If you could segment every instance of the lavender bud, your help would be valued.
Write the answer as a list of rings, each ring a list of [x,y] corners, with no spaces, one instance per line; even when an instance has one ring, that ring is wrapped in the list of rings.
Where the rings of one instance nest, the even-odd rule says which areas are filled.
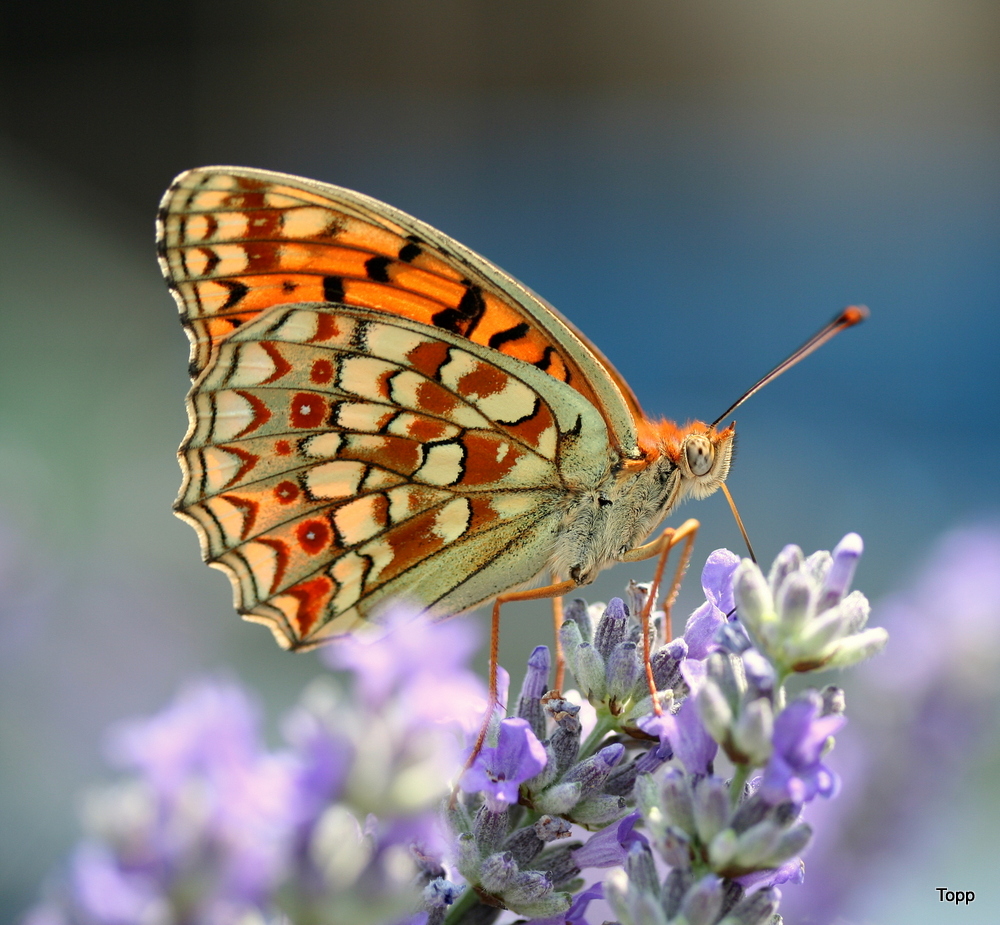
[[[591,644],[584,642],[577,647],[575,659],[577,668],[575,674],[582,694],[592,701],[602,702],[606,697],[606,685],[605,664],[600,652]]]
[[[863,541],[857,533],[849,533],[843,537],[833,551],[833,560],[824,582],[822,592],[816,609],[821,612],[838,603],[846,594],[852,581],[859,560],[863,552]]]
[[[717,925],[769,925],[778,907],[781,896],[780,890],[774,887],[770,887],[758,891],[742,899],[725,918],[720,921]]]
[[[509,853],[503,852],[493,854],[485,858],[481,863],[478,880],[483,889],[491,893],[502,894],[513,881],[519,870],[518,866]]]
[[[629,876],[631,888],[646,892],[659,898],[660,892],[660,885],[652,853],[648,845],[637,841],[629,845],[624,867]]]
[[[683,916],[690,925],[712,925],[716,920],[721,909],[723,900],[722,881],[714,875],[710,874],[704,877],[689,889],[682,903],[681,910]]]
[[[650,660],[654,681],[657,690],[675,689],[682,680],[680,668],[681,663],[687,654],[687,643],[682,639],[678,639],[663,646],[653,653]]]
[[[658,896],[632,888],[628,875],[622,870],[613,870],[605,880],[605,896],[622,925],[668,925],[667,920]]]
[[[592,826],[598,826],[606,824],[622,816],[627,807],[625,800],[621,796],[599,794],[577,804],[573,809],[572,818],[581,825]]]
[[[781,632],[793,636],[800,632],[813,613],[814,599],[814,584],[808,576],[801,572],[795,572],[787,577],[777,596],[778,612],[781,623]]]
[[[661,786],[662,804],[670,823],[691,834],[695,834],[696,828],[694,807],[691,793],[684,774],[674,768],[669,768],[662,778]]]
[[[758,567],[749,560],[743,560],[734,574],[733,586],[741,620],[746,627],[757,639],[770,640],[770,630],[776,619],[772,594]]]
[[[582,788],[581,799],[585,799],[599,791],[612,770],[620,761],[624,754],[624,746],[619,743],[614,743],[603,748],[593,756],[577,764],[567,772],[563,779],[563,783],[580,782]]]
[[[506,808],[498,812],[492,810],[484,803],[479,809],[472,827],[472,833],[476,838],[476,844],[479,848],[479,853],[484,857],[498,849],[506,834],[509,819]]]
[[[564,782],[548,788],[535,798],[535,808],[541,812],[553,815],[565,815],[579,802],[583,784],[579,782]]]
[[[612,714],[617,715],[621,710],[615,708],[630,699],[640,673],[640,666],[634,642],[621,642],[613,649],[607,661],[606,671],[607,685],[607,694]]]
[[[720,626],[715,635],[715,641],[726,651],[732,654],[738,655],[751,648],[751,643],[741,625],[727,622]]]
[[[749,691],[754,697],[769,696],[773,692],[776,675],[773,665],[756,649],[750,648],[742,653],[743,668]]]
[[[734,716],[727,699],[717,683],[712,679],[707,678],[697,696],[696,703],[698,714],[705,728],[715,741],[724,744],[728,741],[730,727],[733,722]]]
[[[574,599],[564,606],[563,616],[564,620],[563,626],[568,622],[575,623],[579,630],[582,641],[593,642],[593,627],[586,602],[581,599]]]
[[[670,919],[674,919],[680,911],[683,900],[694,881],[694,875],[689,868],[674,867],[670,872],[664,882],[662,890],[662,904],[665,912]]]
[[[603,616],[597,626],[594,638],[594,645],[604,660],[608,659],[614,647],[626,639],[628,623],[628,612],[621,598],[613,598],[608,604]]]
[[[580,866],[575,862],[574,851],[581,846],[579,842],[574,842],[556,849],[547,851],[536,861],[536,866],[545,872],[552,883],[558,886],[565,884],[580,873]]]
[[[667,826],[660,845],[660,852],[665,862],[671,867],[689,868],[691,864],[691,856],[690,839],[687,833],[675,826]]]
[[[580,742],[580,723],[574,716],[575,727],[560,725],[553,733],[549,741],[553,758],[552,765],[554,773],[552,780],[565,772],[575,761],[579,752]]]
[[[729,796],[728,789],[722,781],[712,777],[705,777],[697,781],[693,788],[693,806],[696,832],[702,843],[708,844],[719,831],[724,828],[729,816]]]
[[[541,702],[541,698],[548,688],[550,662],[548,646],[537,646],[528,659],[528,668],[523,682],[517,707],[516,715],[528,721],[537,738],[544,739],[546,731],[545,716]]]
[[[528,864],[540,853],[544,846],[544,842],[538,835],[534,827],[530,826],[517,829],[501,844],[503,852],[509,854],[518,865],[523,867]]]
[[[511,907],[515,908],[540,901],[553,892],[553,884],[543,872],[531,870],[518,872],[504,891],[504,899]]]
[[[577,650],[583,642],[591,642],[582,637],[578,623],[567,619],[563,623],[559,631],[560,642],[566,663],[574,677],[578,677]]]
[[[775,559],[768,576],[767,583],[773,595],[777,595],[787,576],[799,570],[804,562],[804,556],[801,548],[793,544],[789,544],[784,547]]]
[[[773,711],[769,700],[763,697],[751,701],[745,705],[732,730],[733,744],[740,754],[753,765],[759,766],[765,764],[772,754]]]

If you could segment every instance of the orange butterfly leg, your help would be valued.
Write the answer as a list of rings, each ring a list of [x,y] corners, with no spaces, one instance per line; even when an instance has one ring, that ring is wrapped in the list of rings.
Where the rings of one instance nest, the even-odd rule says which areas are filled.
[[[552,598],[554,633],[555,681],[553,690],[561,694],[563,686],[565,670],[565,657],[562,645],[560,630],[564,620],[563,599],[560,595]],[[557,576],[553,574],[553,584],[558,584]]]
[[[655,540],[631,550],[621,561],[641,561],[655,556],[659,557],[652,584],[641,615],[643,642],[643,654],[647,681],[653,701],[653,710],[658,716],[661,712],[651,666],[651,650],[649,626],[650,615],[655,601],[658,595],[670,550],[676,545],[684,543],[669,593],[664,600],[664,629],[665,641],[672,639],[671,610],[678,594],[683,577],[689,564],[699,524],[696,519],[689,519],[678,528],[668,528]]]
[[[503,604],[518,601],[558,598],[578,587],[577,583],[571,580],[567,580],[537,588],[505,593],[500,595],[495,599],[492,611],[489,669],[488,701],[483,722],[472,751],[466,763],[466,769],[472,765],[483,747],[493,713],[498,704],[498,692],[497,677],[499,657],[499,639],[500,609]]]

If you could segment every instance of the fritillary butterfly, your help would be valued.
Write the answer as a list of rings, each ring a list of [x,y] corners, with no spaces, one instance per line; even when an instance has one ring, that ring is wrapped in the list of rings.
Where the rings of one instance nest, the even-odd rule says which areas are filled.
[[[189,429],[178,453],[185,476],[175,511],[198,532],[205,560],[231,578],[237,609],[245,618],[268,625],[282,646],[299,650],[357,629],[391,596],[415,599],[436,615],[462,612],[534,579],[547,569],[584,585],[608,564],[639,557],[637,546],[684,498],[709,496],[725,481],[730,465],[735,430],[697,422],[682,427],[646,416],[630,388],[595,346],[548,304],[493,264],[437,230],[384,203],[347,189],[273,172],[211,166],[184,173],[168,188],[158,218],[158,255],[191,342]]]

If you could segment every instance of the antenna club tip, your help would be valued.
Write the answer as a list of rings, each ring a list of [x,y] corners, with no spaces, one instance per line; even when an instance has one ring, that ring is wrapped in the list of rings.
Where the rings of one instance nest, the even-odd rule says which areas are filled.
[[[846,307],[839,318],[840,322],[846,327],[852,326],[860,323],[869,317],[870,313],[869,309],[863,305],[854,305]]]

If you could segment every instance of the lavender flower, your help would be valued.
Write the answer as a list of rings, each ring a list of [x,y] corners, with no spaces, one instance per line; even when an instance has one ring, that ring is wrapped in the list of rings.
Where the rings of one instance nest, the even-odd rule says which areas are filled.
[[[570,603],[560,635],[582,697],[548,690],[551,662],[546,646],[534,649],[513,717],[493,712],[482,749],[463,771],[462,762],[483,723],[484,685],[465,668],[474,644],[468,623],[429,624],[400,609],[388,612],[377,630],[389,638],[346,640],[323,656],[328,664],[349,674],[348,686],[327,675],[312,683],[283,725],[287,748],[271,753],[261,745],[253,712],[237,687],[216,685],[185,695],[162,716],[128,727],[115,737],[114,756],[131,777],[88,803],[87,839],[73,855],[62,887],[28,919],[34,925],[129,925],[158,920],[207,925],[236,921],[394,925],[489,925],[504,908],[538,925],[586,925],[590,903],[604,896],[622,925],[763,925],[772,921],[782,885],[802,880],[801,854],[813,832],[801,817],[804,803],[835,792],[837,780],[823,759],[843,721],[841,691],[807,692],[785,706],[784,679],[790,672],[848,663],[884,644],[884,630],[864,630],[868,602],[849,589],[861,542],[848,536],[833,553],[803,558],[794,546],[783,551],[766,582],[759,570],[722,549],[711,555],[701,575],[705,598],[676,640],[661,640],[663,614],[653,612],[652,695],[642,657],[642,629],[634,615],[648,591],[639,585],[606,606]],[[727,779],[715,768],[720,754],[733,766]],[[610,870],[603,884],[592,880],[594,870]]]
[[[832,554],[819,552],[805,560],[798,546],[787,546],[776,560],[766,581],[758,566],[746,559],[741,563],[734,576],[735,595],[740,620],[759,650],[775,665],[782,678],[789,673],[850,666],[882,650],[889,636],[883,628],[866,628],[869,611],[868,601],[858,592],[847,593],[863,545],[858,534],[847,534]]]
[[[790,703],[779,715],[774,724],[774,750],[765,770],[760,789],[765,798],[776,804],[786,800],[796,803],[806,803],[818,794],[827,797],[835,795],[839,785],[837,775],[821,762],[831,736],[847,722],[841,715],[822,715],[823,698],[813,690]]]
[[[465,771],[460,784],[463,790],[482,793],[491,812],[503,812],[509,805],[517,803],[520,784],[539,773],[547,764],[547,754],[526,720],[519,718],[512,718],[501,721],[496,747],[484,746],[472,766]]]

